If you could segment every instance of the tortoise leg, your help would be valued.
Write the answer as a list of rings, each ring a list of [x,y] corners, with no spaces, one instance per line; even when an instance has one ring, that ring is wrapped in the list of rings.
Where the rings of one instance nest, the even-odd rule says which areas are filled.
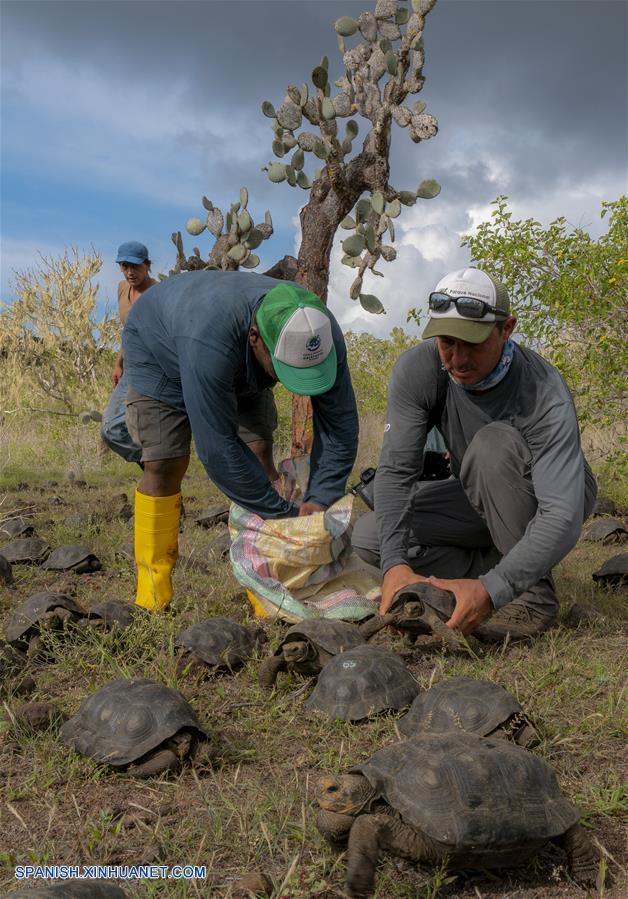
[[[583,827],[579,824],[574,824],[558,841],[566,852],[570,874],[577,882],[586,886],[602,886],[597,882],[603,879],[601,861],[600,856]]]
[[[128,771],[134,776],[140,778],[145,778],[158,776],[169,771],[178,770],[182,762],[175,752],[169,749],[158,750],[141,764],[129,766]]]
[[[261,666],[259,670],[259,683],[262,688],[268,690],[272,690],[275,684],[278,673],[287,669],[286,663],[282,655],[277,656],[272,656],[265,661]]]
[[[470,650],[477,655],[482,654],[482,648],[480,643],[477,639],[470,635],[464,636],[451,629],[441,619],[434,610],[426,606],[423,616],[423,620],[427,623],[433,635],[442,640],[446,647],[455,652],[466,651]]]
[[[418,863],[439,862],[445,858],[445,853],[436,843],[405,823],[398,816],[391,816],[385,813],[358,816],[350,831],[347,853],[347,875],[345,887],[346,894],[353,899],[364,899],[374,893],[375,883],[375,872],[382,852],[386,851],[392,854]]]
[[[388,827],[388,822],[381,819],[376,815],[360,815],[354,822],[350,832],[347,853],[347,873],[345,885],[345,894],[353,899],[365,899],[373,894],[375,886],[375,874],[383,846],[381,845],[384,829]]]
[[[345,845],[351,829],[356,820],[355,816],[332,811],[320,808],[317,813],[316,822],[317,828],[322,836],[333,846]]]
[[[396,623],[397,617],[394,613],[389,613],[382,615],[376,615],[359,625],[359,630],[362,637],[367,641],[381,630]]]

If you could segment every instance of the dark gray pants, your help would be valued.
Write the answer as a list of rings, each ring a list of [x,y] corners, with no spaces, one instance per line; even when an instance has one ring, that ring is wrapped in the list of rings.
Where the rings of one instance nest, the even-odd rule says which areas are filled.
[[[410,567],[419,574],[444,578],[475,578],[491,569],[522,537],[538,506],[530,475],[531,452],[519,432],[505,422],[493,422],[478,431],[466,450],[459,479],[418,483],[414,499],[408,554]],[[351,541],[357,554],[366,561],[379,567],[379,547],[374,512],[369,512],[357,520]],[[544,578],[512,602],[533,607],[544,615],[554,616],[559,608],[549,571]],[[595,497],[595,485],[586,483],[585,518],[590,513]]]

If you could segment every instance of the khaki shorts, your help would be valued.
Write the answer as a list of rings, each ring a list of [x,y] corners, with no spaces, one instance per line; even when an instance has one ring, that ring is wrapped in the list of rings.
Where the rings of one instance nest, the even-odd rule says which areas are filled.
[[[154,461],[177,458],[190,455],[191,429],[187,414],[156,399],[139,394],[130,386],[126,399],[126,424],[133,441],[142,447],[141,461]],[[277,426],[277,413],[272,390],[266,389],[256,394],[238,398],[239,437],[247,444],[260,440],[272,442],[273,433]]]

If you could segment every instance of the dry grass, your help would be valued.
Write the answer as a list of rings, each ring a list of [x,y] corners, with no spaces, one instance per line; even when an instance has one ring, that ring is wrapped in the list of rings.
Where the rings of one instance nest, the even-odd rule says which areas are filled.
[[[205,882],[146,881],[124,885],[130,899],[201,897],[230,898],[234,881],[254,867],[267,871],[276,885],[274,899],[340,899],[345,862],[321,840],[314,825],[311,784],[321,771],[340,771],[396,737],[393,715],[355,726],[304,716],[301,703],[308,690],[300,680],[283,676],[271,700],[261,693],[256,676],[259,657],[239,672],[198,683],[177,679],[173,643],[176,632],[193,621],[221,613],[246,622],[251,614],[227,563],[218,562],[207,575],[178,570],[173,612],[137,624],[124,640],[73,632],[63,643],[53,640],[54,660],[36,670],[37,698],[54,701],[67,714],[73,714],[86,694],[118,676],[147,676],[180,688],[220,747],[213,769],[188,769],[178,776],[138,782],[98,766],[62,747],[53,731],[32,736],[13,719],[23,700],[6,691],[0,742],[0,889],[14,890],[13,866],[26,863],[205,864],[209,873]],[[614,858],[626,866],[623,824],[626,812],[625,717],[625,594],[595,588],[589,574],[612,550],[581,543],[560,566],[557,579],[564,606],[576,599],[593,604],[605,616],[599,623],[576,630],[561,628],[544,636],[532,648],[512,647],[477,660],[453,659],[431,649],[418,656],[410,666],[421,686],[454,673],[492,678],[515,692],[537,724],[544,740],[538,750],[555,768],[566,794],[581,807],[585,822]],[[53,545],[79,541],[91,545],[103,561],[103,572],[88,576],[61,575],[25,566],[16,567],[16,589],[0,588],[0,612],[3,616],[21,600],[41,588],[72,592],[85,607],[102,597],[132,598],[134,577],[131,564],[115,557],[115,547],[131,539],[131,526],[111,517],[121,503],[115,497],[124,489],[130,496],[135,480],[134,468],[98,455],[97,428],[71,429],[62,455],[54,438],[34,434],[21,455],[14,453],[4,467],[0,514],[30,509],[39,533]],[[524,868],[498,876],[476,873],[448,875],[386,859],[379,872],[377,899],[477,898],[568,899],[584,894],[567,877],[561,852],[549,849]],[[205,558],[212,533],[194,526],[191,518],[218,497],[197,463],[185,482],[184,499],[189,515],[181,541],[182,554]],[[63,519],[76,510],[93,513],[92,524],[78,532],[63,524]],[[92,489],[82,490],[67,483],[66,470],[71,467],[87,479]],[[617,884],[604,894],[610,899],[626,895],[626,881],[620,869]],[[282,626],[266,626],[272,641],[280,638]],[[368,443],[362,449],[364,463],[373,462]],[[48,477],[59,481],[59,487],[39,487]],[[18,481],[28,481],[29,488],[15,491]],[[379,635],[382,642],[395,641],[390,635]]]

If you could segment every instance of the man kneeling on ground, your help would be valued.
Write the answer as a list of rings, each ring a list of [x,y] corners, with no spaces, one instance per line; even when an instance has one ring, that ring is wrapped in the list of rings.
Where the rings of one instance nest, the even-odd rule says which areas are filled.
[[[172,598],[172,571],[177,558],[181,483],[189,463],[191,435],[200,459],[212,481],[229,499],[264,518],[282,518],[322,511],[343,495],[357,452],[358,417],[342,333],[334,318],[318,297],[297,285],[262,275],[240,272],[202,271],[176,275],[149,289],[132,307],[122,336],[125,367],[130,386],[127,396],[127,423],[132,439],[141,446],[144,475],[135,494],[135,556],[138,572],[136,603],[151,610],[166,607]],[[277,419],[272,389],[278,381],[293,393],[312,397],[314,434],[308,487],[300,508],[284,499],[275,489],[279,476],[274,464],[272,448]]]
[[[582,453],[577,418],[572,398],[558,370],[536,353],[511,341],[516,319],[511,313],[507,289],[485,272],[471,267],[451,273],[441,280],[429,298],[429,320],[421,343],[404,353],[397,362],[391,379],[383,447],[375,481],[375,511],[357,520],[352,545],[364,560],[381,566],[384,576],[380,611],[386,613],[397,591],[428,576],[430,583],[453,592],[457,602],[448,626],[488,641],[531,638],[556,624],[559,607],[550,570],[575,546],[584,519],[591,513],[597,490],[593,474]],[[442,434],[450,454],[452,477],[445,481],[419,482],[426,434],[435,425]]]

